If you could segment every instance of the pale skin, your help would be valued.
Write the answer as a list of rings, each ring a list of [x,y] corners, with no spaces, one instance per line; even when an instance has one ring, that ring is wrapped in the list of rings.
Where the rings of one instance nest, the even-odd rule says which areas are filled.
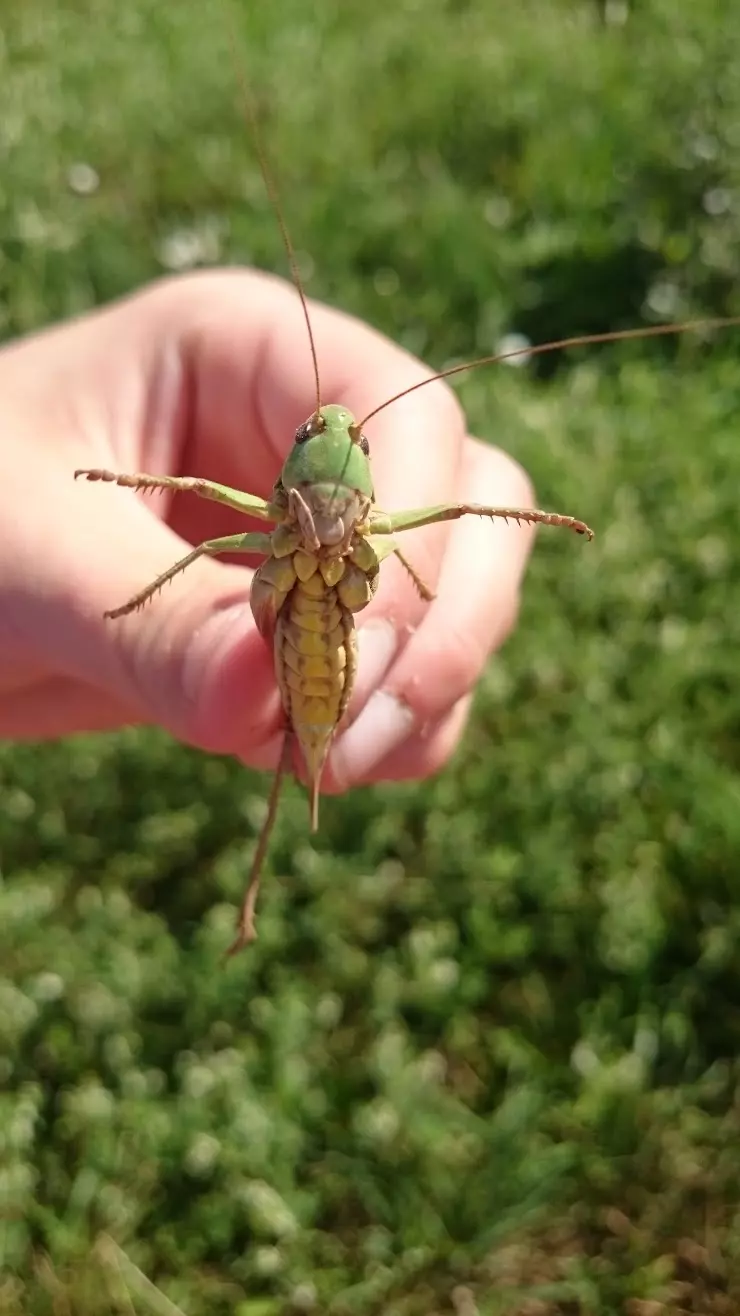
[[[298,298],[284,281],[251,272],[223,271],[164,281],[121,303],[0,351],[0,524],[0,736],[40,739],[137,723],[156,724],[204,750],[234,755],[250,766],[274,769],[281,753],[283,720],[270,650],[257,632],[248,605],[250,569],[221,560],[200,559],[145,607],[113,622],[103,618],[201,541],[245,529],[243,518],[218,504],[183,493],[138,495],[72,481],[75,468],[201,476],[267,498],[297,427],[315,408],[315,390]],[[358,617],[361,667],[346,726],[335,738],[322,789],[337,790],[376,780],[426,777],[447,762],[462,734],[473,688],[489,655],[501,645],[515,621],[521,580],[532,542],[533,528],[467,517],[405,534],[402,552],[437,597],[425,602],[398,560],[384,562],[378,595]],[[463,501],[526,508],[536,503],[524,471],[505,452],[468,436],[461,411],[446,383],[436,383],[411,394],[367,423],[377,502],[385,511]],[[418,361],[360,322],[315,303],[311,308],[325,401],[341,401],[359,416],[429,373]]]

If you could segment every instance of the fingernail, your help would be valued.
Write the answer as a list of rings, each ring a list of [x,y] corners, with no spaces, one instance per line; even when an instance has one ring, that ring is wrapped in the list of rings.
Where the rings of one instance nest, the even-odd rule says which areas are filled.
[[[368,621],[358,632],[358,669],[353,698],[353,704],[362,706],[384,678],[395,656],[398,645],[398,635],[395,627],[388,620]]]
[[[193,634],[183,666],[183,690],[187,700],[194,701],[198,699],[206,671],[216,666],[224,649],[230,649],[243,630],[248,616],[248,605],[243,602],[231,606],[209,617]]]
[[[337,741],[332,765],[340,783],[348,786],[365,778],[380,761],[407,739],[414,725],[414,716],[411,710],[392,695],[383,690],[376,690],[371,696],[357,719]]]

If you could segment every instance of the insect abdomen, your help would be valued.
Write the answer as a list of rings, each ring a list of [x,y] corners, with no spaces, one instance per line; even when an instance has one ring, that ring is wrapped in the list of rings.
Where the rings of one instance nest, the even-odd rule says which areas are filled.
[[[318,569],[308,580],[298,580],[280,611],[275,636],[276,669],[284,706],[309,767],[318,754],[323,760],[329,742],[344,712],[351,693],[356,667],[356,642],[354,620],[351,613],[339,600],[336,588],[327,585]]]
[[[252,587],[251,604],[258,626],[266,639],[274,633],[275,668],[285,714],[298,742],[305,763],[312,802],[312,818],[316,821],[321,774],[333,737],[347,707],[353,688],[357,665],[354,614],[370,601],[377,584],[377,561],[355,547],[348,556],[322,558],[301,548],[281,557],[272,556],[256,571]],[[358,556],[363,565],[352,560]]]

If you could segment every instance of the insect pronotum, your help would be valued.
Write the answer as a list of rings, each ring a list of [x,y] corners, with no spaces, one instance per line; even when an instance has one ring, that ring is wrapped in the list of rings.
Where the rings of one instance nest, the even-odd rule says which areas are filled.
[[[252,580],[250,602],[255,622],[265,642],[273,646],[275,669],[285,717],[283,746],[237,921],[237,935],[227,954],[232,954],[255,938],[255,909],[261,869],[275,817],[283,777],[291,767],[294,743],[299,747],[308,783],[312,830],[317,828],[322,773],[334,738],[348,708],[356,672],[356,615],[370,602],[378,586],[380,565],[391,554],[399,559],[425,601],[434,596],[403,553],[395,536],[418,527],[471,515],[563,527],[591,539],[593,530],[573,516],[529,508],[450,504],[393,512],[376,508],[365,425],[390,404],[428,384],[474,368],[523,355],[534,356],[561,348],[672,334],[689,329],[706,329],[740,323],[740,318],[713,319],[580,336],[491,355],[446,369],[384,400],[359,421],[344,405],[323,403],[318,357],[306,298],[274,181],[266,160],[251,99],[242,78],[242,90],[262,175],[278,222],[305,321],[315,383],[315,410],[295,431],[293,444],[268,500],[202,478],[119,474],[103,469],[76,470],[75,477],[114,483],[135,490],[170,490],[192,493],[272,524],[272,529],[225,536],[203,542],[123,604],[103,614],[113,620],[141,608],[169,581],[201,557],[229,553],[259,554],[263,559]]]

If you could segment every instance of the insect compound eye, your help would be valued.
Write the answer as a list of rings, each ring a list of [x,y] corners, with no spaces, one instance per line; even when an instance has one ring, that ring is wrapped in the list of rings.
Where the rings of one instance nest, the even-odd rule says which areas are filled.
[[[294,438],[294,444],[301,444],[322,433],[325,428],[325,422],[322,416],[313,415],[296,430]]]
[[[369,458],[369,442],[361,432],[356,424],[349,425],[349,434],[352,442],[357,444],[365,456]]]

